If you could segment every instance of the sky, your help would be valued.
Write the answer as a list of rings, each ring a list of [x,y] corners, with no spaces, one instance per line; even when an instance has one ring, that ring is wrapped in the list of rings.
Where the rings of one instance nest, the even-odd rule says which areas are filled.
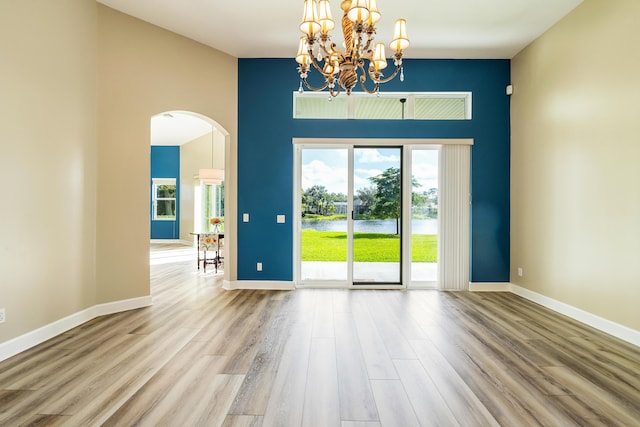
[[[348,148],[303,148],[302,155],[302,188],[305,190],[316,184],[325,186],[330,193],[340,193],[347,194],[348,160]],[[354,148],[354,184],[355,190],[373,185],[367,178],[381,174],[385,170],[391,167],[399,167],[401,153],[399,148]],[[421,186],[417,191],[426,191],[431,188],[437,188],[438,170],[438,151],[431,149],[420,150],[414,149],[412,153],[413,163],[413,176]]]

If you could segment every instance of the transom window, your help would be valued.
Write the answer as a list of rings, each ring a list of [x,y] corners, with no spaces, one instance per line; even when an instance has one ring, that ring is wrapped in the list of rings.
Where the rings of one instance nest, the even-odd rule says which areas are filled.
[[[339,96],[332,99],[327,93],[311,92],[293,92],[293,118],[298,119],[362,119],[419,120],[470,120],[472,103],[471,98],[471,92],[420,92],[412,93],[392,92],[380,94],[379,96],[356,92],[348,96]]]

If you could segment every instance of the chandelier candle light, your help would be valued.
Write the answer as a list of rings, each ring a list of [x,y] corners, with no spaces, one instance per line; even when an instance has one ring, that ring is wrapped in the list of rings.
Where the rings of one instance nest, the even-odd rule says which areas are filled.
[[[300,29],[305,35],[300,38],[299,47],[296,59],[301,80],[299,90],[303,93],[303,85],[314,91],[321,91],[327,88],[333,98],[344,89],[349,96],[358,81],[365,92],[373,94],[378,93],[380,84],[388,82],[400,72],[400,81],[404,80],[402,62],[403,52],[409,45],[405,19],[395,20],[394,35],[389,47],[394,51],[393,60],[396,68],[390,76],[385,78],[381,71],[387,67],[385,45],[381,42],[373,43],[376,31],[375,26],[381,17],[375,0],[343,0],[340,6],[343,12],[342,23],[342,30],[344,37],[344,52],[338,50],[336,44],[331,42],[330,32],[335,26],[330,9],[329,0],[304,0],[304,13]],[[312,66],[324,77],[324,84],[318,87],[311,86],[307,80],[308,72]],[[367,76],[373,83],[373,88],[369,90],[366,86]],[[369,62],[365,68],[365,60]]]

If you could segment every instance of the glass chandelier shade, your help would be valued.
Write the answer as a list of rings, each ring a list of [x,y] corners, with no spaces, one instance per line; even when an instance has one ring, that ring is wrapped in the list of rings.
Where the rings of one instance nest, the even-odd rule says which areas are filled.
[[[369,0],[369,12],[368,25],[372,26],[373,25],[377,24],[381,18],[381,15],[378,9],[376,2],[376,0]]]
[[[368,20],[369,16],[369,0],[352,0],[350,9],[348,11],[348,18],[354,23],[361,23]]]
[[[300,25],[300,28],[302,32],[308,35],[312,35],[320,31],[321,26],[318,20],[318,11],[317,4],[315,0],[305,0],[304,12],[303,19]]]
[[[394,30],[394,35],[390,46],[393,50],[397,52],[401,52],[409,46],[409,40],[407,35],[406,26],[406,19],[399,19],[395,21]]]
[[[308,51],[307,41],[305,36],[302,36],[300,39],[298,51],[296,57],[296,61],[303,66],[307,66],[310,62]]]
[[[374,65],[375,71],[379,71],[386,68],[387,64],[385,56],[385,48],[384,44],[380,42],[381,43],[376,43],[374,52],[373,61],[372,61]]]
[[[404,80],[402,61],[405,50],[409,45],[405,19],[399,19],[395,21],[393,38],[389,45],[393,53],[393,61],[395,68],[388,77],[381,73],[388,66],[384,43],[374,41],[376,30],[375,25],[382,19],[376,0],[343,0],[340,5],[343,12],[341,25],[344,41],[344,51],[339,50],[336,43],[332,42],[330,32],[335,26],[330,7],[330,0],[305,0],[302,21],[299,28],[304,35],[300,39],[296,59],[300,76],[300,91],[304,90],[303,86],[314,91],[328,90],[333,98],[343,90],[349,95],[359,81],[364,92],[377,93],[381,84],[388,82],[400,73],[400,81]],[[313,68],[324,81],[318,86],[311,85],[307,79]]]
[[[329,0],[320,0],[318,3],[318,21],[320,25],[320,32],[323,34],[328,34],[335,26],[334,20],[333,20],[330,7]]]

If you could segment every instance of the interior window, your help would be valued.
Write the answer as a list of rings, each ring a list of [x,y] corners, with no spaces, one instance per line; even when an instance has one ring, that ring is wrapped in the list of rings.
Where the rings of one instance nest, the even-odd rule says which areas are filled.
[[[153,178],[153,220],[176,220],[176,178]]]

